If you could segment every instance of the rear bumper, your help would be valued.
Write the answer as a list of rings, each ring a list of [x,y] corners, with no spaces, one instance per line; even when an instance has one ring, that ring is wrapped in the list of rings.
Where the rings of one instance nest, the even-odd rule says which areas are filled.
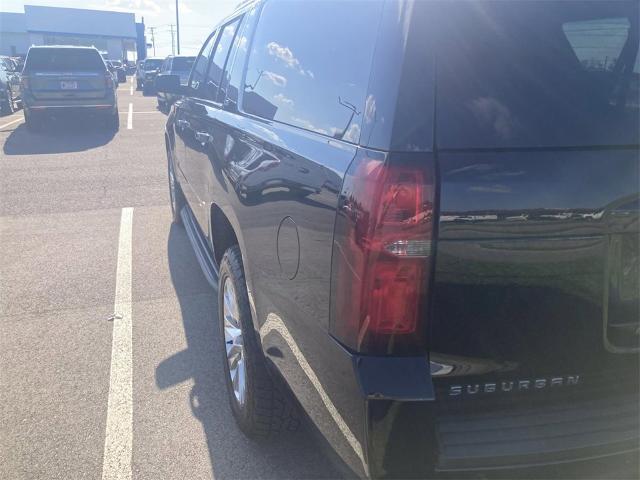
[[[358,475],[376,478],[406,478],[425,477],[433,474],[459,476],[465,472],[498,471],[512,472],[553,467],[552,475],[561,477],[576,469],[576,462],[586,463],[620,455],[636,455],[640,448],[638,394],[586,396],[580,393],[572,397],[552,398],[543,393],[536,398],[502,398],[497,401],[477,403],[474,398],[449,400],[432,380],[429,363],[425,358],[390,358],[357,356],[339,348],[344,358],[337,362],[334,357],[332,364],[351,365],[353,385],[341,385],[328,395],[336,397],[336,404],[345,405],[354,412],[360,409],[361,414],[341,416],[363,450],[361,461],[347,448],[335,450],[344,462]],[[345,399],[346,392],[358,392],[353,398]],[[333,445],[338,444],[325,432],[325,437]]]
[[[55,109],[93,109],[98,110],[111,108],[114,112],[117,105],[117,96],[112,92],[103,97],[85,98],[60,98],[48,99],[36,98],[31,92],[27,91],[23,93],[23,100],[25,108],[34,110]]]
[[[30,95],[26,95],[23,100],[24,109],[28,111],[54,114],[105,115],[111,115],[116,113],[117,109],[117,103],[115,97],[97,98],[91,99],[55,100],[45,100],[37,99]]]

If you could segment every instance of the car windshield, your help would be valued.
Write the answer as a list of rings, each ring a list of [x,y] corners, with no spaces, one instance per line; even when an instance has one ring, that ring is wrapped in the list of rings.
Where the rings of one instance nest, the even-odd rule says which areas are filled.
[[[172,68],[173,71],[190,71],[195,61],[195,57],[177,57],[173,59]]]
[[[97,50],[67,48],[63,49],[51,48],[36,48],[29,51],[25,67],[25,72],[37,71],[46,72],[89,71],[105,71],[105,65]]]
[[[159,59],[149,59],[144,62],[143,68],[146,70],[153,70],[158,69],[162,66],[163,61]]]

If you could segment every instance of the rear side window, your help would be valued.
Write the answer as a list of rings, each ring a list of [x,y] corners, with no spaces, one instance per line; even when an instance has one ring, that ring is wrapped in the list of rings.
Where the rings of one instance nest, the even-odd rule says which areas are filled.
[[[454,2],[443,7],[438,25],[439,33],[437,88],[437,141],[440,148],[550,147],[557,146],[623,145],[638,144],[639,128],[638,1],[592,1],[548,2],[524,1],[520,2]]]
[[[336,1],[274,1],[264,5],[252,43],[246,74],[242,107],[245,112],[351,142],[358,142],[360,134],[360,127],[380,11],[380,3],[354,0],[346,2]]]
[[[209,65],[209,61],[214,44],[217,36],[217,32],[212,33],[203,47],[194,64],[194,68],[192,70],[189,84],[192,90],[194,91],[196,96],[204,96],[204,92],[206,83],[205,81],[207,73],[207,69]]]
[[[226,98],[232,108],[236,110],[245,66],[248,53],[248,45],[249,39],[248,35],[251,26],[254,22],[254,18],[257,12],[256,8],[247,13],[241,27],[236,34],[229,56],[218,95],[218,100],[221,104]]]
[[[206,97],[215,101],[222,77],[224,66],[241,19],[236,19],[222,28],[220,37],[214,50],[212,60],[208,71],[206,83]]]
[[[45,48],[35,49],[31,48],[28,53],[25,65],[25,72],[64,72],[85,71],[89,72],[96,71],[101,72],[106,70],[105,64],[97,50],[89,49],[73,49]]]

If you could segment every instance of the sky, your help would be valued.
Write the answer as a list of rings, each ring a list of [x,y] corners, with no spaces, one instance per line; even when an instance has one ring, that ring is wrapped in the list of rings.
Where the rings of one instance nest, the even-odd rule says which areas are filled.
[[[175,24],[175,0],[33,0],[29,1],[19,0],[2,0],[0,10],[11,12],[24,12],[24,4],[35,5],[117,11],[134,13],[138,22],[144,17],[148,42],[151,42],[150,27],[154,27],[155,44],[157,56],[165,56],[172,53],[171,31],[170,24]],[[181,54],[197,54],[202,44],[215,25],[222,19],[231,13],[240,0],[178,0],[180,13],[180,34]],[[153,50],[149,48],[149,55],[153,55]]]

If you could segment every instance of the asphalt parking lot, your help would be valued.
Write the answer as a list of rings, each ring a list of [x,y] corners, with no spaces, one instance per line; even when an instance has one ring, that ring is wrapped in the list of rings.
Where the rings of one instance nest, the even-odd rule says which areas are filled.
[[[120,131],[114,135],[105,133],[99,125],[81,121],[61,122],[35,134],[25,130],[22,111],[0,118],[0,205],[0,307],[2,326],[0,341],[0,479],[75,479],[114,478],[118,472],[130,472],[134,479],[277,478],[333,478],[337,476],[307,429],[261,445],[245,438],[236,427],[226,398],[217,334],[214,293],[203,277],[184,230],[171,224],[163,134],[165,116],[156,109],[156,99],[134,91],[130,79],[119,87]],[[126,449],[130,448],[130,466],[118,464],[119,459],[128,457]],[[111,446],[105,447],[105,437],[110,437]]]

